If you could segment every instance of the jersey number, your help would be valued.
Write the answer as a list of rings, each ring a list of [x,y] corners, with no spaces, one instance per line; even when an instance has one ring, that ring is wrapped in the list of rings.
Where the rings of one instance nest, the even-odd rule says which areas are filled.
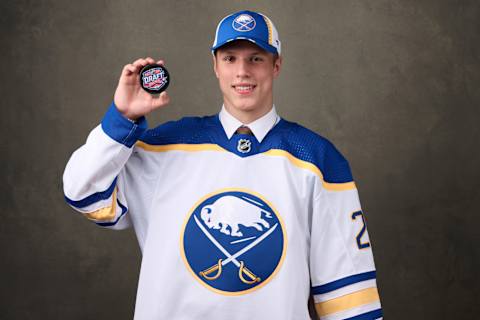
[[[354,219],[355,221],[358,216],[361,216],[362,226],[362,228],[356,238],[357,245],[359,249],[362,249],[370,247],[370,243],[368,242],[366,242],[362,243],[362,238],[366,230],[366,225],[364,217],[362,211],[355,211],[357,212],[353,212],[351,217],[353,221]]]

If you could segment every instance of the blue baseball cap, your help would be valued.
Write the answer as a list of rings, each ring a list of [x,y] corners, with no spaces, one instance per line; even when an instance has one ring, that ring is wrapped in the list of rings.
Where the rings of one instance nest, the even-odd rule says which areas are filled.
[[[260,13],[245,10],[227,16],[221,20],[217,27],[214,42],[211,49],[212,53],[220,47],[234,40],[247,40],[252,42],[269,52],[280,55],[281,51],[281,43],[278,36],[278,33],[272,21],[266,16]]]

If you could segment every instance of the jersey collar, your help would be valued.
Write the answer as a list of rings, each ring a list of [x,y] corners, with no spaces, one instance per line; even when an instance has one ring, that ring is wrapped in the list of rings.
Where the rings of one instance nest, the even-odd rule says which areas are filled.
[[[244,124],[237,119],[229,113],[226,109],[224,105],[222,105],[222,108],[219,114],[219,119],[229,140],[238,128],[243,125],[248,126],[258,141],[261,142],[270,130],[279,122],[280,118],[276,111],[275,105],[273,105],[271,110],[266,114],[260,118],[248,124]]]

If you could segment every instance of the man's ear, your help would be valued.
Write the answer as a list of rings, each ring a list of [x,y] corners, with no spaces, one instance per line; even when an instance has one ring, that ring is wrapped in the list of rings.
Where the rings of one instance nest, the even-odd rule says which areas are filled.
[[[278,76],[280,73],[282,62],[283,60],[281,56],[278,56],[274,62],[274,78],[278,77]]]
[[[215,74],[217,78],[219,78],[217,70],[217,62],[216,55],[214,54],[212,54],[213,60],[213,69]]]

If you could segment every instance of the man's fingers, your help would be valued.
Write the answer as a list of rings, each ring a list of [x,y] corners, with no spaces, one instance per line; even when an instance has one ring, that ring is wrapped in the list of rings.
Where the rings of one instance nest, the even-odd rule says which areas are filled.
[[[129,75],[137,72],[137,68],[132,64],[128,64],[126,65],[125,65],[122,71],[122,74],[127,76]]]
[[[154,64],[155,62],[155,60],[153,58],[149,57],[145,58],[145,60],[146,60],[148,64]]]
[[[140,58],[134,61],[133,63],[125,65],[122,71],[122,74],[127,76],[133,74],[138,73],[138,71],[146,65],[155,63],[154,59],[150,57],[146,57],[148,58]]]
[[[125,66],[123,70],[127,69],[130,73],[135,73],[139,71],[140,69],[149,64],[153,64],[158,63],[156,64],[164,65],[164,60],[158,60],[156,63],[154,59],[150,57],[145,57],[147,58],[140,58],[136,60],[131,64]],[[127,68],[127,66],[132,66],[136,69],[133,69],[130,67]]]
[[[167,92],[165,91],[161,93],[157,98],[153,99],[152,104],[153,109],[156,109],[165,106],[170,102],[170,98]]]
[[[147,65],[148,63],[146,59],[140,58],[141,59],[137,59],[133,64],[135,66],[139,68],[141,68]]]
[[[133,74],[138,74],[141,68],[145,67],[147,65],[156,63],[163,66],[164,64],[164,60],[160,60],[156,61],[152,58],[151,57],[147,57],[145,58],[140,58],[134,61],[133,63],[125,65],[122,70],[122,76],[130,76]]]
[[[162,92],[159,96],[159,99],[157,100],[160,100],[163,106],[164,105],[165,105],[169,103],[170,102],[170,98],[167,92],[166,91]]]

